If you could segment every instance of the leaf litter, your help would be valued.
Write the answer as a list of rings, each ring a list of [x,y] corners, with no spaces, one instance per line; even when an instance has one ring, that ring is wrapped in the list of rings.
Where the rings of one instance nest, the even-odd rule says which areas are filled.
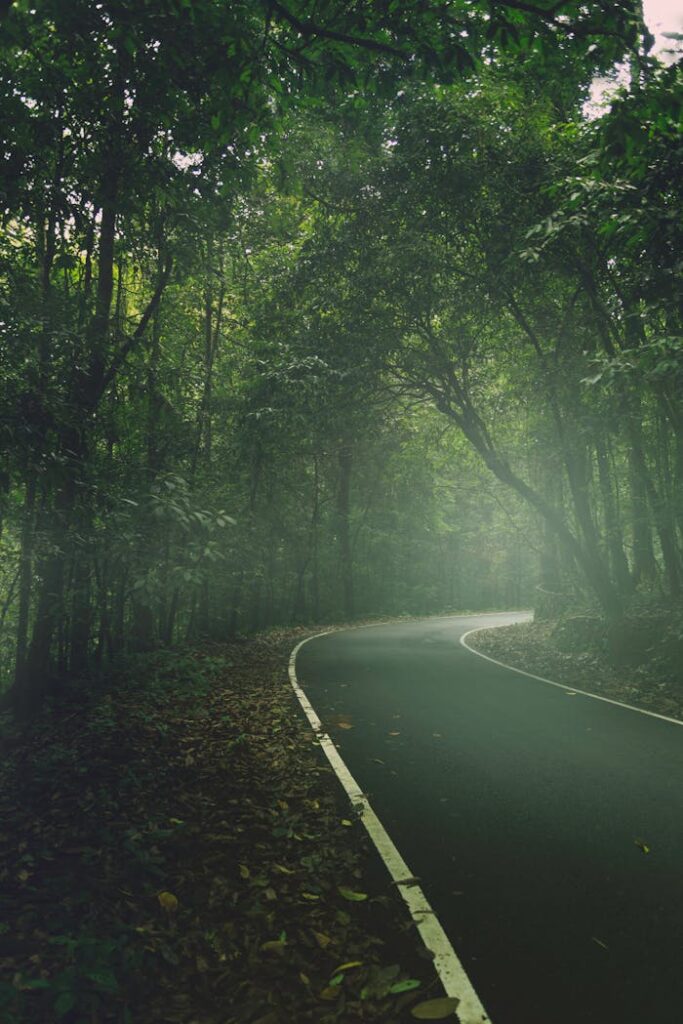
[[[441,990],[432,966],[397,893],[361,829],[351,826],[348,804],[297,705],[285,674],[289,651],[303,631],[285,630],[231,644],[137,656],[96,692],[63,694],[58,708],[42,713],[27,734],[7,726],[0,747],[0,1018],[4,1024],[148,1024],[282,1024],[286,1022],[407,1022]]]

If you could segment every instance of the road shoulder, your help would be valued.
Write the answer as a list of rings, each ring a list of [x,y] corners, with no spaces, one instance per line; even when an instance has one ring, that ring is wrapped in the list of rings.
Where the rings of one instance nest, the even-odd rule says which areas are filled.
[[[656,644],[646,662],[637,666],[614,666],[597,644],[566,636],[572,628],[572,619],[563,623],[532,622],[472,631],[467,637],[466,645],[474,651],[511,668],[648,712],[681,721],[683,717],[683,699],[680,695],[680,688],[669,675],[668,669],[660,664],[656,656]],[[579,622],[577,631],[582,628]]]

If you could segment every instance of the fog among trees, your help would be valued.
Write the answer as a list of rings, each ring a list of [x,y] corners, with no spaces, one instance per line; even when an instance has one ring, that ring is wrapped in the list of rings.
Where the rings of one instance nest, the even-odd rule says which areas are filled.
[[[681,301],[681,65],[656,58],[637,3],[401,2],[366,3],[175,0],[91,4],[81,0],[3,4],[0,27],[1,223],[0,236],[0,683],[16,707],[29,711],[65,678],[96,678],[122,653],[234,636],[275,626],[464,610],[533,607],[542,618],[581,606],[604,618],[617,644],[635,607],[680,603],[683,572],[683,308]],[[623,85],[598,117],[585,113],[592,81],[621,64]]]

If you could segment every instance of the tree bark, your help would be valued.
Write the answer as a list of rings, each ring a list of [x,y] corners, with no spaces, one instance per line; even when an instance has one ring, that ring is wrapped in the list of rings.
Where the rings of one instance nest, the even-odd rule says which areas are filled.
[[[353,456],[350,444],[343,442],[338,455],[339,477],[337,508],[337,519],[340,571],[342,586],[342,598],[344,614],[347,620],[351,621],[354,616],[354,587],[350,519],[350,493]]]

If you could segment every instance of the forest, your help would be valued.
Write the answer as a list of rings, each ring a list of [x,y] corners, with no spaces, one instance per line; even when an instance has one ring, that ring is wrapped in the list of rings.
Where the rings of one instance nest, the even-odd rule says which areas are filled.
[[[350,622],[533,608],[537,626],[575,623],[581,645],[611,666],[642,664],[658,635],[666,635],[671,680],[683,659],[683,174],[681,34],[669,33],[667,54],[657,48],[638,0],[103,0],[11,0],[0,9],[0,702],[15,745],[60,705],[70,713],[101,695],[130,713],[129,666],[189,665],[224,650]],[[138,1021],[122,1003],[112,1017],[57,991],[58,1011],[19,1011],[8,986],[8,1020]]]
[[[683,451],[680,272],[680,65],[648,57],[649,33],[627,5],[459,5],[356,5],[348,15],[331,8],[320,32],[305,12],[269,3],[69,4],[13,5],[3,22],[2,403],[0,679],[29,705],[60,678],[101,671],[120,652],[289,624],[465,609],[594,603],[610,623],[619,623],[637,593],[677,601],[683,572]],[[628,80],[599,118],[583,116],[591,80],[621,60]]]

